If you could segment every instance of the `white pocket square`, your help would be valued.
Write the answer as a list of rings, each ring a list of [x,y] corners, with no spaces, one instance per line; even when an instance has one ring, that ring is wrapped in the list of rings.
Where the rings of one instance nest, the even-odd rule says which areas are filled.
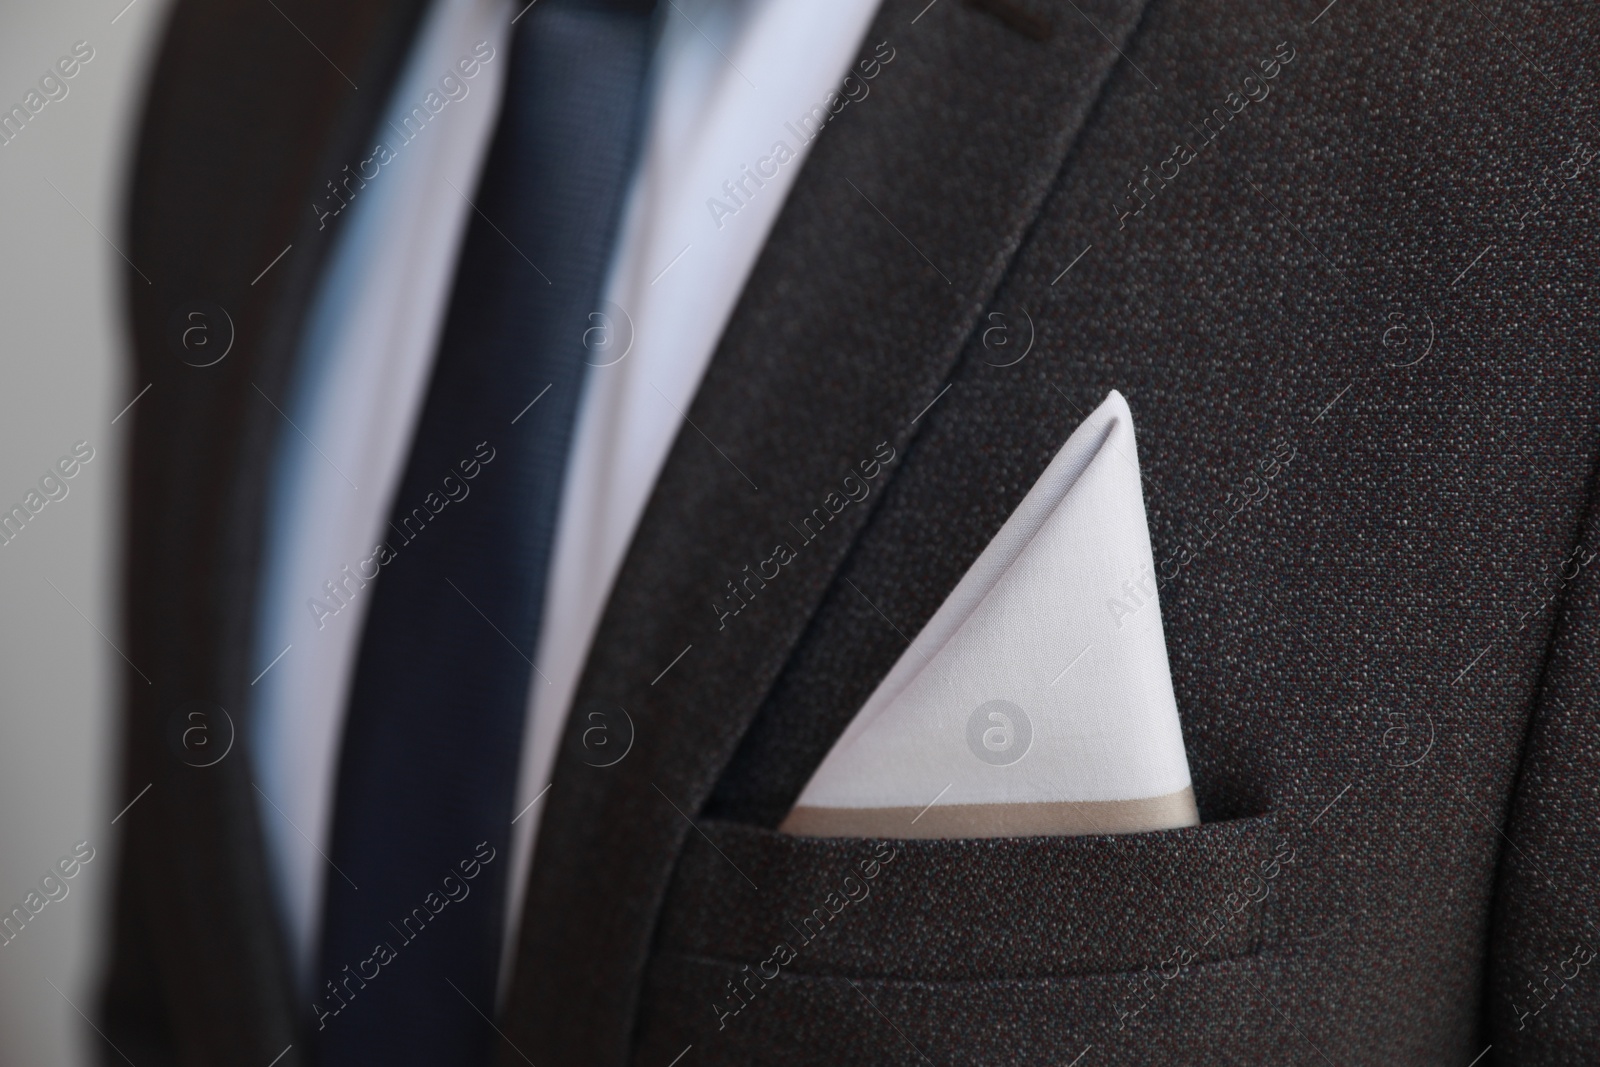
[[[1197,825],[1198,820],[1167,658],[1131,418],[1125,399],[1114,390],[1070,437],[1014,512],[864,705],[810,780],[779,830],[804,836],[981,837],[1131,832]]]

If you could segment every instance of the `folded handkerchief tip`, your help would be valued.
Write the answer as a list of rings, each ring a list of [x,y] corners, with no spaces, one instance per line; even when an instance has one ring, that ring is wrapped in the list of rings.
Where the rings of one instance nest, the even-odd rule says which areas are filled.
[[[1113,391],[1069,438],[1001,529],[867,701],[813,776],[780,830],[808,836],[981,837],[1133,832],[1196,825],[1198,820],[1166,652],[1130,411],[1122,395]]]

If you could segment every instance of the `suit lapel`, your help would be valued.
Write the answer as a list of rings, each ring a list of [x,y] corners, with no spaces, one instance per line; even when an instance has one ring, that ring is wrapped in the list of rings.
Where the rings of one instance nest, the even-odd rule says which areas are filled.
[[[523,919],[502,1064],[626,1064],[638,993],[659,907],[691,819],[704,803],[897,467],[890,461],[877,472],[866,501],[848,501],[874,464],[903,451],[1024,236],[1086,115],[1142,9],[1143,0],[1117,0],[1094,7],[1094,25],[1074,10],[1017,3],[974,5],[887,0],[869,32],[862,56],[891,57],[866,100],[850,105],[815,146],[750,280],[667,462],[613,591],[578,691],[544,814]],[[636,733],[628,758],[601,769],[583,757],[588,712],[625,709]]]
[[[274,438],[288,429],[266,398],[282,398],[296,341],[334,227],[320,228],[311,207],[375,125],[422,9],[421,1],[346,0],[336,3],[183,2],[173,14],[151,87],[134,170],[127,245],[138,272],[127,275],[138,363],[134,388],[149,387],[131,413],[125,615],[129,657],[143,676],[129,673],[124,797],[149,789],[122,819],[126,842],[119,903],[119,950],[143,942],[162,985],[159,995],[184,1063],[267,1063],[296,1041],[291,979],[272,901],[244,742],[250,683],[262,667],[250,655],[265,489]],[[226,710],[206,723],[214,749],[233,737],[231,753],[213,765],[173,744],[172,719],[190,701],[207,701]],[[227,356],[209,367],[187,365],[172,326],[199,308],[215,354],[232,334]],[[277,1063],[300,1063],[299,1045]]]

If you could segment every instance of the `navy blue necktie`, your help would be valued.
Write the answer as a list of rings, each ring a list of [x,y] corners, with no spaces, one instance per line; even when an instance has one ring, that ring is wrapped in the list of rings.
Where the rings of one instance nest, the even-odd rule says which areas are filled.
[[[584,333],[598,305],[638,139],[653,6],[649,0],[538,0],[513,25],[504,102],[478,189],[425,405],[397,496],[350,694],[339,764],[324,918],[311,1025],[321,1067],[487,1064],[491,1055],[514,791],[555,516],[585,365]]]

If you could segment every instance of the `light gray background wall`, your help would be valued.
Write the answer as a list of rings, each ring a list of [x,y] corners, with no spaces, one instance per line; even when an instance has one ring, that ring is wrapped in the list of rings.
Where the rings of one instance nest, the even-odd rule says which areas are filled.
[[[113,817],[128,801],[112,773],[116,726],[115,687],[129,672],[112,643],[124,645],[117,625],[115,532],[130,417],[111,421],[144,384],[130,378],[119,287],[122,189],[148,68],[167,0],[0,0],[0,108],[10,109],[76,41],[88,41],[95,56],[68,84],[67,97],[47,104],[14,141],[0,148],[0,511],[20,503],[44,472],[79,439],[94,447],[95,457],[70,483],[66,498],[47,504],[16,539],[0,548],[0,912],[19,905],[56,860],[87,840],[96,856],[69,884],[68,896],[47,906],[0,953],[0,1065],[90,1064],[112,1053],[79,1011],[92,1012],[95,970],[101,957],[115,856]]]

